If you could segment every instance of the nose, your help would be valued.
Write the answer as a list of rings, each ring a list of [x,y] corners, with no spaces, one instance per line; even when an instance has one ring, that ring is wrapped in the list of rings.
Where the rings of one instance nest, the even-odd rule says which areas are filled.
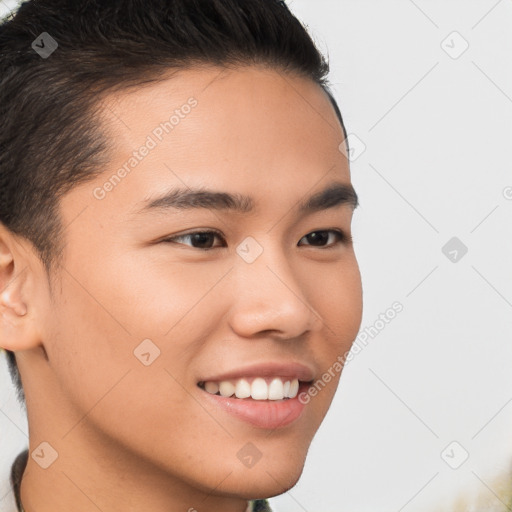
[[[324,323],[320,315],[309,301],[300,273],[291,266],[281,248],[271,248],[268,243],[264,250],[256,260],[250,264],[242,258],[238,259],[231,273],[231,281],[233,301],[227,319],[231,327],[239,336],[249,338],[264,335],[282,339],[298,338],[308,332],[321,329]]]

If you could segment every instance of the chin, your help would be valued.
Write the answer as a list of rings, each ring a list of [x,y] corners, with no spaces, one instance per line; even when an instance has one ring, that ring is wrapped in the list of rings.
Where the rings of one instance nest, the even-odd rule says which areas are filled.
[[[296,457],[283,457],[283,459],[267,460],[263,458],[253,467],[249,469],[243,469],[232,474],[226,483],[224,490],[227,494],[232,494],[248,500],[270,498],[284,493],[294,487],[302,474],[304,467],[305,457]]]

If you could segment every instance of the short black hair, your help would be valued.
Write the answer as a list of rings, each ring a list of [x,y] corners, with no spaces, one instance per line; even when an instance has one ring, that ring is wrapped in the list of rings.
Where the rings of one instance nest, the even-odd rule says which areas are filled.
[[[12,232],[30,241],[49,275],[63,251],[63,232],[58,213],[59,199],[73,187],[96,177],[108,162],[111,148],[108,137],[101,131],[96,114],[99,100],[109,93],[159,81],[167,70],[190,69],[203,63],[225,67],[258,64],[311,79],[327,93],[346,137],[342,116],[328,85],[329,65],[306,30],[282,0],[31,0],[22,3],[15,15],[4,19],[0,25],[0,222]],[[25,398],[14,352],[6,351],[9,370],[22,405]],[[51,45],[54,40],[57,46],[53,53],[44,55],[35,50]]]

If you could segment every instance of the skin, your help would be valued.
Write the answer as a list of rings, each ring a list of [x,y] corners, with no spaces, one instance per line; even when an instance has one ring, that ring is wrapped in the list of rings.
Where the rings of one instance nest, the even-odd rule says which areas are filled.
[[[339,380],[339,372],[307,405],[300,418],[286,427],[270,430],[254,427],[205,402],[197,383],[200,377],[266,361],[297,361],[305,363],[319,379],[351,345],[360,327],[362,308],[361,278],[351,242],[339,242],[335,234],[315,246],[304,237],[314,231],[339,229],[350,235],[353,208],[347,204],[301,217],[295,209],[297,203],[332,182],[350,184],[349,164],[339,147],[345,136],[324,91],[308,79],[254,66],[228,70],[211,67],[190,69],[156,84],[106,97],[101,122],[114,146],[111,162],[96,180],[74,187],[59,203],[66,240],[62,263],[53,277],[52,287],[32,246],[0,225],[1,345],[16,352],[26,394],[31,452],[47,441],[59,457],[45,470],[30,456],[20,491],[26,512],[149,511],[182,510],[244,512],[248,500],[279,495],[294,486],[301,474],[308,448],[331,403]],[[251,214],[203,210],[163,210],[137,214],[143,201],[183,184],[252,196],[256,208]],[[149,133],[193,95],[198,105],[101,201],[92,195],[145,141]],[[223,236],[206,239],[218,249],[206,251],[186,237],[174,243],[159,241],[163,238],[208,229],[219,230]],[[236,253],[237,246],[249,235],[263,247],[263,253],[250,265]],[[142,365],[132,352],[147,338],[162,352],[149,366]],[[240,462],[236,453],[251,441],[263,456],[251,469]]]

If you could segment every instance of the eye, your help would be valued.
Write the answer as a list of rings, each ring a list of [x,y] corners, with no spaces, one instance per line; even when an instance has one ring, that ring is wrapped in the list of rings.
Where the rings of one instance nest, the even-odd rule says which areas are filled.
[[[163,242],[172,243],[177,243],[181,240],[189,238],[192,242],[192,247],[195,248],[205,250],[210,250],[218,247],[212,247],[210,243],[215,236],[221,238],[222,236],[219,232],[213,231],[198,231],[189,233],[175,236],[162,240]]]
[[[184,240],[189,239],[192,247],[198,249],[206,251],[225,246],[225,243],[219,246],[211,245],[216,236],[224,241],[222,234],[216,231],[208,230],[210,231],[198,231],[179,235],[163,239],[162,242],[179,244]],[[321,248],[332,248],[337,245],[350,243],[352,240],[350,236],[345,234],[343,231],[331,229],[332,230],[320,230],[314,231],[305,236],[302,240],[306,239],[309,245]],[[330,235],[334,235],[334,242],[326,244],[329,240]]]
[[[346,244],[351,242],[351,237],[347,235],[342,231],[338,230],[319,230],[310,233],[302,238],[308,240],[313,246],[318,247],[322,247],[330,249],[340,244]],[[328,241],[331,234],[335,236],[333,237],[338,239],[333,243],[327,245],[323,245],[324,242]]]

